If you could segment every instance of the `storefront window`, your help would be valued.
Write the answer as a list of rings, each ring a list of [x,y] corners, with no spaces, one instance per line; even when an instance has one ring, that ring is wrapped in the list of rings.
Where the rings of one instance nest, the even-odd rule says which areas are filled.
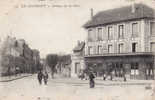
[[[139,75],[138,63],[132,63],[131,66],[131,75]]]

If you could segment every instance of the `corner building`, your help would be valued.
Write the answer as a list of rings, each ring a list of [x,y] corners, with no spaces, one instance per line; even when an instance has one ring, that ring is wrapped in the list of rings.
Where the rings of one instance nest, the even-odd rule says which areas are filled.
[[[84,59],[86,68],[87,67],[92,67],[97,73],[97,75],[101,75],[104,71],[104,73],[112,72],[115,78],[116,77],[123,77],[124,74],[128,77],[126,78],[135,79],[154,79],[155,69],[155,14],[155,10],[152,8],[146,5],[142,4],[133,4],[133,5],[102,11],[93,16],[92,17],[85,25],[84,23],[84,27],[87,32],[87,38],[85,46],[85,52]]]

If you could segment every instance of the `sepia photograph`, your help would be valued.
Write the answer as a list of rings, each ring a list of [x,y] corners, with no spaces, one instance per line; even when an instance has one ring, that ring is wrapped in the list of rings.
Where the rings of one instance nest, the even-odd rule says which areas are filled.
[[[155,100],[155,0],[4,0],[0,2],[0,100]]]

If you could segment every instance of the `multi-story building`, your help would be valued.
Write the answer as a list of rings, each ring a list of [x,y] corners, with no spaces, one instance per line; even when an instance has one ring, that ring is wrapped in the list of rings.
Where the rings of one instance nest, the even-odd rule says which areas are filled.
[[[32,52],[33,65],[33,70],[32,68],[33,71],[31,72],[34,72],[38,70],[40,66],[40,52],[38,50],[34,49],[32,50],[33,54]]]
[[[97,70],[100,71],[109,71],[106,69],[111,69],[111,70],[116,77],[120,77],[124,75],[128,76],[128,78],[137,79],[152,79],[154,78],[155,58],[154,54],[155,52],[155,13],[154,9],[146,5],[142,4],[133,4],[133,5],[121,7],[122,8],[117,8],[104,11],[102,11],[91,17],[93,18],[87,22],[84,26],[88,33],[86,42],[87,41],[85,45],[85,56],[84,54],[85,63],[86,67],[90,67],[98,69],[102,69],[103,67],[103,70]]]
[[[0,63],[1,67],[0,70],[0,74],[12,73],[13,74],[18,69],[22,72],[32,72],[37,71],[37,67],[39,67],[40,58],[39,53],[40,52],[36,50],[32,50],[28,45],[29,44],[26,44],[25,40],[21,39],[17,39],[13,37],[8,36],[2,43],[0,50]]]

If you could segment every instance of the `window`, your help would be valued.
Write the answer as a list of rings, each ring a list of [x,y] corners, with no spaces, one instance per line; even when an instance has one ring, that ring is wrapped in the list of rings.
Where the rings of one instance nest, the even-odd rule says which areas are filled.
[[[131,66],[131,75],[139,75],[138,64],[139,63],[132,63]]]
[[[119,37],[120,38],[124,38],[124,25],[119,25],[119,35],[118,33]]]
[[[153,64],[152,63],[148,63],[147,65],[148,67],[146,69],[146,75],[149,76],[153,75]]]
[[[88,41],[93,41],[93,33],[92,29],[89,29],[88,32]]]
[[[102,28],[98,28],[98,39],[97,37],[98,41],[102,41],[103,40],[102,35]]]
[[[98,47],[98,54],[102,54],[102,46],[100,44]]]
[[[89,55],[93,54],[93,50],[92,46],[89,46],[88,49],[88,53]]]
[[[151,35],[155,35],[155,22],[151,22],[150,25],[150,31]]]
[[[123,53],[123,47],[124,49],[123,45],[124,47],[123,43],[122,43],[118,45],[119,49],[118,48],[118,53]]]
[[[138,24],[136,23],[132,23],[132,37],[137,37],[138,35]]]
[[[155,42],[152,42],[150,45],[150,50],[151,52],[155,52]]]
[[[137,43],[132,43],[132,52],[137,52]]]
[[[112,26],[109,26],[108,29],[108,40],[111,40],[113,35],[111,34],[113,34],[112,30]]]
[[[16,40],[15,45],[15,47],[18,47],[18,42]]]
[[[77,74],[80,68],[80,63],[75,63],[75,73]]]
[[[108,53],[112,53],[112,45],[108,45]]]

